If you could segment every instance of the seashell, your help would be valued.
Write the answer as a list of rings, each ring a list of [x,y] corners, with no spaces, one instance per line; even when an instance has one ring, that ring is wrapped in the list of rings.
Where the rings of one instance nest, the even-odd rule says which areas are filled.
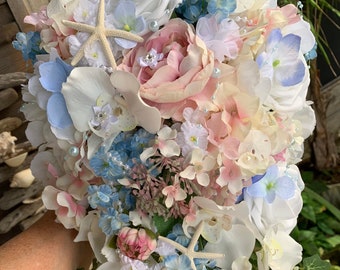
[[[10,158],[3,161],[9,166],[12,167],[17,167],[21,165],[24,161],[26,158],[28,153],[26,152],[24,153],[19,155],[12,158]]]
[[[32,174],[31,169],[28,168],[19,172],[14,175],[10,185],[10,187],[15,188],[26,188],[30,186],[33,182],[35,178],[34,177]]]

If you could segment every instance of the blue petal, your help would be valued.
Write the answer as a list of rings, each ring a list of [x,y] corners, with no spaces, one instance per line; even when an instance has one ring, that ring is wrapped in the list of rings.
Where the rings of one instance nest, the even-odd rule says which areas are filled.
[[[302,61],[298,61],[295,65],[289,67],[288,65],[287,65],[279,67],[277,68],[281,70],[275,74],[277,80],[281,82],[282,86],[288,87],[291,86],[295,85],[303,81],[303,79],[305,75],[306,70],[304,65]]]
[[[116,43],[120,46],[125,49],[130,49],[136,46],[137,44],[137,42],[131,41],[126,39],[120,38],[116,38],[114,39]]]
[[[263,181],[258,181],[260,182],[257,182],[248,187],[247,188],[247,193],[253,197],[262,197],[262,198],[266,196],[266,187]]]
[[[279,29],[273,29],[268,37],[268,39],[266,45],[266,50],[267,52],[271,52],[275,47],[281,41],[282,37],[281,30]]]
[[[284,176],[277,179],[276,194],[283,199],[287,199],[286,200],[291,198],[294,196],[296,187],[294,182],[291,178],[287,176]]]
[[[67,109],[64,97],[61,93],[54,93],[49,99],[47,105],[47,115],[49,123],[54,127],[61,129],[67,128],[68,127],[72,125],[73,123]]]
[[[130,1],[120,1],[118,5],[116,7],[113,14],[115,19],[116,20],[124,26],[124,24],[129,24],[135,20],[135,14],[136,8],[134,2]]]
[[[39,70],[41,77],[40,76],[40,81],[43,87],[47,90],[53,92],[59,92],[61,91],[62,85],[67,79],[72,69],[72,66],[68,65],[58,58],[57,57],[56,61],[43,63],[39,66]]]

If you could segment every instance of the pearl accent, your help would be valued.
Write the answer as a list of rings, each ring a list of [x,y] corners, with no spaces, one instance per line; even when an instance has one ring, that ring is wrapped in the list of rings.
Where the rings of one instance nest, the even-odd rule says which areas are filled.
[[[69,155],[73,156],[74,157],[78,156],[79,154],[79,148],[75,146],[71,146],[68,151]]]
[[[149,24],[149,29],[153,32],[155,32],[159,30],[159,25],[157,21],[151,21]]]

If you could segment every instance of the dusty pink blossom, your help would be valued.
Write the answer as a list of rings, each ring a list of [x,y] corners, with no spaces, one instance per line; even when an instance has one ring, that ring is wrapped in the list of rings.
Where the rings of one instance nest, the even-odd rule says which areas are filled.
[[[205,44],[194,32],[191,25],[179,19],[173,19],[160,30],[151,35],[144,43],[139,44],[125,55],[122,64],[118,68],[126,71],[131,72],[137,77],[142,86],[140,92],[141,96],[157,107],[161,105],[170,103],[179,106],[188,98],[202,91],[209,79],[212,73],[214,65],[214,57],[212,52],[208,50]],[[152,56],[148,53],[153,49],[159,54],[162,53],[163,57],[151,68],[140,64],[140,59],[151,60]]]

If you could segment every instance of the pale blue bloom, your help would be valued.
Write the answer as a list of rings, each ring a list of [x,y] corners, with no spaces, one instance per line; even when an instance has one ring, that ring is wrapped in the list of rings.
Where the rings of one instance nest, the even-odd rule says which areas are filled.
[[[181,224],[178,223],[174,225],[171,232],[167,235],[167,239],[168,238],[176,242],[185,247],[189,247],[188,246],[190,242],[191,238],[189,238],[185,235]]]
[[[98,223],[99,226],[106,235],[112,235],[117,234],[119,230],[123,227],[129,226],[129,216],[116,210],[115,208],[108,208],[107,211],[101,213]]]
[[[16,35],[16,40],[13,41],[12,44],[15,49],[21,51],[23,56],[24,60],[29,60],[30,58],[34,64],[37,60],[35,55],[46,54],[46,51],[40,47],[41,40],[39,32],[33,32],[31,31],[26,34],[22,32],[18,32]]]
[[[63,94],[61,93],[62,85],[67,79],[71,72],[73,68],[72,66],[67,64],[59,58],[55,58],[57,60],[44,63],[39,66],[40,78],[40,83],[47,91],[52,92],[52,94],[48,101],[46,110],[49,123],[54,127],[61,129],[67,128],[73,124],[72,120],[67,109],[65,100]]]
[[[215,260],[211,260],[198,258],[194,258],[194,262],[196,266],[196,269],[199,270],[215,269],[216,265],[216,261]]]
[[[236,1],[234,0],[210,0],[208,3],[207,10],[209,14],[215,15],[218,19],[219,23],[220,22],[224,19],[228,18],[230,13],[232,13],[236,8]]]
[[[102,185],[98,186],[94,185],[90,185],[88,188],[88,199],[90,206],[94,209],[99,208],[97,207],[107,208],[112,207],[113,203],[118,201],[119,199],[119,195],[116,191],[116,189],[108,185]]]
[[[167,270],[188,270],[192,269],[190,260],[186,255],[182,254],[183,255],[173,254],[175,255],[170,255],[165,257],[164,260],[164,264]]]
[[[289,34],[283,37],[280,29],[273,29],[268,38],[265,47],[265,51],[260,54],[256,59],[256,61],[260,69],[261,76],[270,78],[283,86],[292,86],[302,82],[305,75],[305,67],[303,61],[299,58],[301,37],[293,34]]]
[[[317,56],[317,43],[315,43],[314,47],[308,52],[304,55],[304,56],[306,60],[307,61],[315,59]]]
[[[275,200],[276,196],[286,200],[292,198],[295,193],[296,186],[293,179],[288,176],[284,175],[285,176],[279,176],[279,171],[277,165],[271,165],[267,170],[265,174],[261,179],[254,183],[250,186],[246,188],[246,192],[251,196],[256,198],[260,197],[265,199],[268,203],[272,203]]]
[[[116,28],[137,34],[143,32],[147,27],[146,22],[142,16],[136,17],[136,7],[134,1],[126,1],[121,1],[120,0],[113,13],[114,22],[113,23]],[[133,41],[128,40],[121,38],[115,38],[115,42],[119,45],[125,49],[129,49],[135,47],[137,43]]]

